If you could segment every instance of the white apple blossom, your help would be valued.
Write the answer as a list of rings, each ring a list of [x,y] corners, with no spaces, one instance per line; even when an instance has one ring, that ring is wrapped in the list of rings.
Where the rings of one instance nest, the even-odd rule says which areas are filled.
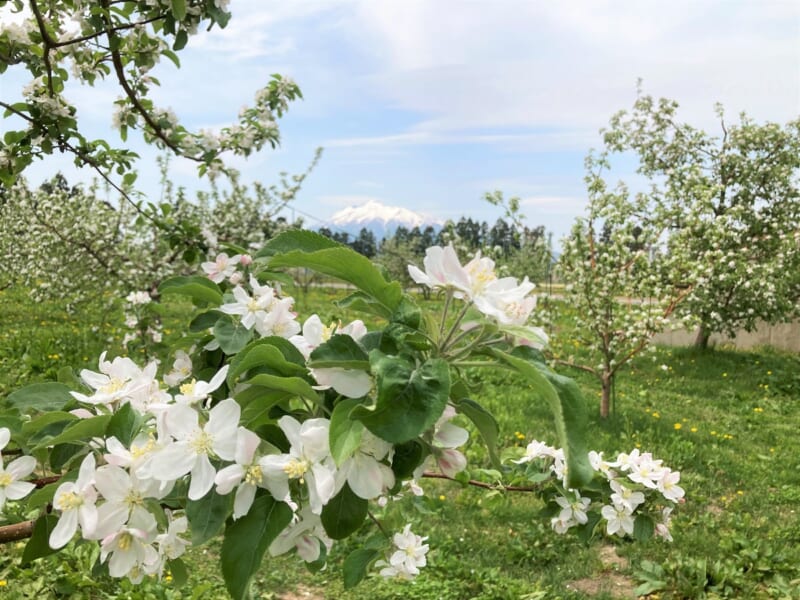
[[[622,505],[632,512],[636,510],[637,507],[645,502],[645,496],[642,492],[633,490],[623,485],[618,481],[613,480],[609,483],[614,492],[610,498],[615,505]]]
[[[680,480],[680,472],[670,470],[665,468],[662,475],[656,482],[657,488],[667,500],[677,503],[684,497],[685,493],[684,489],[678,485],[677,485]]]
[[[256,297],[252,297],[240,286],[236,286],[233,290],[233,295],[236,302],[223,304],[219,308],[220,311],[227,314],[240,316],[242,325],[247,329],[251,329],[255,326],[257,322],[262,321],[267,318],[267,311],[272,303],[272,298],[265,296],[260,298]]]
[[[12,461],[7,465],[3,465],[2,453],[0,456],[0,515],[7,500],[19,500],[28,495],[36,487],[33,483],[22,481],[22,479],[29,476],[35,469],[37,465],[36,459],[30,456],[22,456]],[[0,428],[0,452],[4,449],[10,440],[10,430],[6,428]]]
[[[286,454],[265,456],[260,460],[265,486],[276,499],[286,499],[289,495],[289,480],[298,480],[307,486],[311,510],[315,514],[320,514],[324,505],[335,495],[336,486],[335,477],[335,465],[329,449],[329,420],[321,418],[309,419],[300,424],[296,419],[288,415],[278,419],[278,425],[286,436],[290,444],[290,452]]]
[[[152,299],[149,293],[145,291],[134,291],[127,295],[125,299],[129,304],[136,306],[137,305],[143,305],[151,302]]]
[[[166,433],[175,440],[153,454],[147,464],[144,475],[164,481],[174,481],[190,472],[191,476],[188,498],[192,500],[199,500],[213,487],[216,471],[210,460],[210,456],[216,456],[224,460],[233,460],[235,455],[237,432],[241,409],[234,399],[225,399],[210,410],[208,422],[204,426],[200,426],[198,412],[188,405],[178,404],[169,407],[164,413],[164,425]]]
[[[143,517],[142,513],[150,514],[144,504],[146,499],[159,499],[166,495],[168,489],[163,488],[157,480],[141,480],[122,468],[112,465],[105,465],[98,468],[95,473],[95,487],[105,500],[98,508],[98,525],[91,538],[102,539],[124,526],[129,521],[133,522],[137,517]]]
[[[294,517],[290,525],[286,527],[272,543],[269,548],[270,555],[277,556],[286,553],[294,548],[302,559],[307,562],[313,562],[319,559],[321,552],[321,544],[330,550],[334,542],[326,534],[319,516],[311,511],[309,507],[303,507]]]
[[[77,479],[73,482],[62,483],[56,490],[53,500],[53,508],[61,513],[58,522],[49,536],[49,544],[51,548],[58,549],[66,545],[77,532],[79,525],[84,537],[90,537],[94,532],[98,523],[98,516],[95,504],[97,500],[97,492],[94,486],[95,469],[96,465],[94,455],[90,453],[82,461]]]
[[[394,473],[390,467],[381,461],[385,460],[392,450],[392,445],[377,437],[368,430],[363,430],[360,446],[352,456],[343,462],[336,474],[336,487],[337,491],[343,487],[346,482],[354,493],[361,498],[369,500],[376,498],[394,486],[395,480]]]
[[[233,274],[236,270],[236,265],[239,263],[241,256],[237,255],[230,257],[225,253],[220,253],[215,258],[213,262],[203,262],[201,265],[202,270],[205,272],[210,280],[216,283],[220,283]]]
[[[613,505],[606,505],[601,508],[601,516],[607,520],[607,533],[610,535],[618,534],[619,535],[625,534],[632,535],[634,528],[634,520],[632,516],[632,512],[628,506],[614,502]]]
[[[426,557],[429,547],[425,542],[428,538],[415,535],[410,529],[411,525],[407,524],[402,532],[393,535],[393,542],[397,550],[391,554],[388,561],[378,561],[375,567],[383,567],[380,572],[383,577],[391,578],[412,579],[418,575],[421,568],[427,565]]]
[[[471,293],[472,286],[469,275],[461,265],[457,255],[451,244],[446,247],[435,246],[427,249],[425,258],[423,260],[424,272],[417,267],[412,265],[407,266],[409,274],[416,283],[424,285],[433,289],[440,288],[450,288],[467,295]]]
[[[165,384],[172,387],[177,385],[189,377],[192,371],[192,362],[190,356],[183,350],[177,350],[171,371],[163,377]]]
[[[243,427],[239,427],[237,433],[236,447],[234,459],[235,463],[218,471],[215,477],[216,490],[219,495],[227,495],[236,487],[233,511],[233,516],[235,520],[247,514],[254,500],[257,487],[265,487],[264,480],[261,467],[255,455],[261,440],[259,436]]]
[[[108,562],[109,574],[113,577],[129,576],[132,582],[136,583],[140,581],[145,573],[153,571],[158,568],[159,558],[158,552],[153,545],[157,535],[157,524],[155,518],[151,513],[144,511],[135,513],[128,525],[110,533],[101,540],[100,560],[104,563],[110,555]]]
[[[144,369],[140,369],[129,357],[117,357],[110,361],[105,360],[106,352],[102,352],[99,361],[99,373],[83,369],[80,373],[80,377],[85,384],[96,391],[90,396],[76,392],[70,392],[73,397],[82,402],[90,404],[101,404],[111,407],[118,403],[122,403],[143,390],[149,390],[154,379],[158,363],[151,362]]]
[[[219,388],[225,380],[230,366],[226,364],[215,374],[209,382],[192,380],[191,382],[181,385],[179,389],[180,393],[175,396],[175,401],[182,404],[195,405],[207,400],[213,392]]]
[[[588,522],[588,516],[586,512],[591,503],[591,499],[582,497],[578,491],[571,491],[571,497],[560,496],[555,498],[556,503],[562,508],[558,516],[559,520],[567,523],[576,524],[584,524]]]

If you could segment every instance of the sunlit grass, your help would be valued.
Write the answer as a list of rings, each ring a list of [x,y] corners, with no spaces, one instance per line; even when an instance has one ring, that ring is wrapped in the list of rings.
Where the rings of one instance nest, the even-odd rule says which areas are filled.
[[[309,593],[311,598],[376,599],[613,598],[613,588],[588,597],[575,582],[611,580],[613,575],[633,588],[649,579],[663,582],[659,598],[800,598],[800,439],[800,361],[797,356],[768,351],[742,352],[659,348],[655,353],[639,358],[617,378],[613,415],[605,422],[598,418],[599,385],[581,371],[564,372],[577,378],[590,405],[589,447],[608,452],[627,451],[637,447],[651,452],[672,468],[681,471],[687,502],[674,513],[672,545],[656,541],[643,544],[614,539],[585,545],[572,536],[557,536],[537,513],[541,504],[530,495],[492,494],[454,484],[425,482],[430,493],[424,501],[408,497],[393,504],[386,514],[388,527],[400,529],[407,520],[416,520],[415,531],[430,537],[430,565],[413,584],[371,578],[353,591],[343,591],[339,567],[353,541],[334,546],[327,570],[312,575],[295,557],[267,559],[255,583],[258,598],[278,598],[287,591]],[[23,294],[8,292],[3,295],[4,327],[0,334],[0,396],[28,382],[55,379],[61,369],[94,368],[101,351],[121,353],[122,315],[119,309],[89,306],[72,315],[53,305],[32,305]],[[8,545],[0,553],[0,598],[220,598],[225,593],[217,562],[218,545],[211,544],[191,551],[189,585],[179,591],[169,582],[136,586],[89,574],[97,552],[89,545],[20,568],[21,546]],[[523,387],[506,371],[474,371],[476,387],[473,399],[490,409],[500,421],[502,444],[523,446],[532,438],[556,442],[548,410],[526,395]],[[294,290],[300,317],[319,309],[324,322],[355,317],[329,303],[344,291],[312,289],[306,296]],[[179,331],[190,305],[170,301],[165,328]],[[466,452],[475,468],[487,466],[484,449],[475,435]],[[610,544],[628,563],[613,568],[601,560],[600,548]]]

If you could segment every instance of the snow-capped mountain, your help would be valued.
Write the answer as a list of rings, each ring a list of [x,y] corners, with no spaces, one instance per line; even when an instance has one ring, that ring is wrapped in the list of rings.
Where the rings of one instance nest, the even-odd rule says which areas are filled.
[[[362,228],[372,231],[378,240],[393,235],[396,229],[401,226],[410,229],[417,227],[424,228],[429,225],[434,227],[438,231],[442,227],[442,222],[423,214],[418,213],[402,207],[388,206],[374,200],[370,200],[361,205],[348,207],[339,211],[332,216],[325,226],[334,231],[345,231],[354,237],[358,235]]]

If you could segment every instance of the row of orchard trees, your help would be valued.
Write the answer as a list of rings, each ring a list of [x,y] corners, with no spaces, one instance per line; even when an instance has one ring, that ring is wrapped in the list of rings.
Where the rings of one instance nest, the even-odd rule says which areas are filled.
[[[74,302],[96,297],[103,291],[120,297],[137,290],[155,291],[165,277],[195,271],[199,263],[224,251],[228,244],[240,245],[254,253],[269,239],[289,227],[301,227],[301,222],[290,223],[277,213],[295,197],[319,156],[319,152],[306,172],[292,176],[282,172],[278,184],[266,186],[257,182],[250,188],[240,183],[235,173],[231,173],[230,185],[222,189],[212,182],[210,192],[199,192],[193,201],[182,188],[175,189],[169,180],[168,157],[159,159],[162,173],[162,198],[158,204],[125,201],[106,185],[70,185],[61,174],[33,189],[22,179],[0,193],[0,253],[7,258],[6,267],[0,274],[0,288],[18,285],[29,289],[34,298],[58,297]]]

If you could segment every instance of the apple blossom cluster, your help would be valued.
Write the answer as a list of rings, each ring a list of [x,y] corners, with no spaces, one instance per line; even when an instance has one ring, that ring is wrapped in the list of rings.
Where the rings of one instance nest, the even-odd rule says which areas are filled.
[[[536,304],[536,297],[530,294],[536,286],[525,277],[521,283],[514,277],[497,278],[494,261],[478,252],[467,264],[462,266],[452,244],[445,247],[435,246],[427,249],[423,263],[424,271],[410,264],[407,271],[415,282],[433,289],[445,290],[454,297],[468,302],[484,315],[495,320],[501,329],[518,338],[518,343],[540,348],[547,344],[548,339],[542,328],[525,326]]]
[[[613,461],[606,460],[601,453],[594,451],[588,453],[589,464],[602,481],[602,493],[586,492],[569,488],[567,484],[564,451],[535,440],[527,445],[524,456],[512,462],[522,465],[532,463],[555,476],[557,491],[550,497],[557,514],[551,518],[551,526],[556,532],[563,534],[573,527],[584,526],[590,523],[590,514],[599,512],[599,520],[592,520],[590,527],[594,528],[598,522],[604,522],[607,535],[634,536],[636,520],[640,520],[652,525],[654,534],[672,542],[669,527],[673,506],[684,501],[685,490],[679,486],[680,473],[664,466],[662,460],[653,458],[652,454],[635,449],[628,453],[619,453]]]
[[[188,380],[193,369],[190,356],[181,351],[161,384],[157,378],[157,363],[153,360],[142,369],[126,356],[107,360],[105,353],[100,357],[98,373],[85,369],[79,375],[91,393],[70,392],[83,406],[71,412],[81,420],[118,412],[127,405],[143,425],[127,445],[115,437],[94,440],[80,467],[77,479],[60,484],[53,495],[53,511],[60,517],[48,540],[54,550],[63,547],[78,533],[83,539],[97,541],[112,576],[137,582],[147,575],[161,576],[168,562],[179,557],[190,543],[180,536],[189,530],[187,519],[173,503],[176,486],[184,491],[190,501],[199,501],[210,493],[234,496],[232,514],[234,521],[248,514],[259,489],[267,490],[276,501],[286,503],[294,512],[290,523],[268,549],[273,556],[295,549],[300,557],[311,563],[319,559],[321,545],[330,549],[332,542],[319,520],[324,506],[347,485],[358,498],[375,500],[396,485],[392,468],[393,446],[365,429],[351,455],[337,466],[329,446],[331,420],[311,417],[302,422],[287,414],[276,421],[289,444],[284,453],[240,424],[241,406],[230,397],[210,406],[211,398],[226,380],[230,365],[223,366],[209,381]],[[467,466],[465,458],[453,448],[467,442],[467,431],[448,422],[456,415],[450,406],[431,431],[436,460],[450,476]],[[398,548],[380,574],[412,578],[425,563],[426,545],[407,528],[393,539]],[[36,459],[24,455],[0,470],[0,501],[21,499],[34,489],[34,484],[23,481],[36,467]],[[329,335],[363,335],[365,328],[358,322],[340,330],[324,327],[316,314],[305,322],[303,333],[289,339],[306,355]],[[316,379],[362,396],[370,387],[355,392],[346,375],[319,368]],[[10,432],[0,428],[0,450],[9,442]]]

